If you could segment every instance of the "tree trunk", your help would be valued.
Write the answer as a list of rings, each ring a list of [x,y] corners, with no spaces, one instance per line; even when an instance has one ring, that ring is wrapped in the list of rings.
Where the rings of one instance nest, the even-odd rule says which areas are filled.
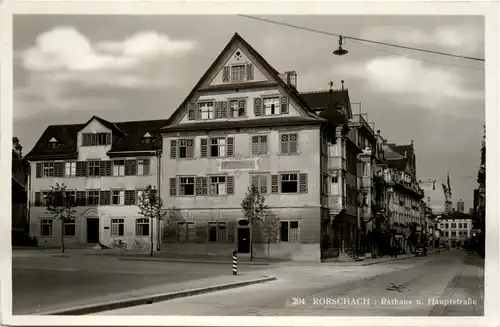
[[[61,219],[61,240],[62,248],[62,252],[63,254],[65,250],[64,241],[64,219]]]
[[[250,261],[253,261],[253,227],[252,225],[254,224],[251,224],[250,227],[251,232],[250,233]]]
[[[270,257],[270,241],[268,240],[267,244],[268,242],[268,260]]]

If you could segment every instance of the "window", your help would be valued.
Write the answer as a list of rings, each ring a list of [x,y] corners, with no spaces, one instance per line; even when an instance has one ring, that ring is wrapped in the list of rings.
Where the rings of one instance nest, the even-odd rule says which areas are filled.
[[[274,97],[272,98],[265,98],[263,99],[263,103],[265,115],[275,115],[280,114],[280,98],[278,97]]]
[[[81,136],[83,137],[82,145],[85,146],[94,146],[107,145],[111,144],[111,133],[85,133]]]
[[[137,160],[137,175],[141,176],[145,175],[149,175],[149,160],[145,159],[141,159]]]
[[[451,234],[451,236],[456,236],[456,231],[452,231]]]
[[[245,116],[245,107],[243,107],[239,106],[239,100],[231,100],[230,103],[230,107],[231,117],[241,117]]]
[[[185,196],[194,195],[195,193],[194,177],[180,177],[180,184],[179,182],[180,190],[180,194],[181,196]]]
[[[251,175],[251,184],[255,185],[258,189],[259,193],[263,194],[267,193],[268,187],[268,176],[266,175]]]
[[[149,219],[145,218],[138,218],[140,219],[136,219],[136,236],[149,236]]]
[[[322,194],[324,195],[328,195],[328,175],[322,175]]]
[[[456,223],[451,223],[451,228],[456,228],[457,227]]]
[[[65,165],[65,177],[75,177],[76,175],[76,162],[66,162]]]
[[[76,191],[66,191],[65,194],[65,200],[68,202],[66,203],[76,204]]]
[[[111,219],[111,228],[110,232],[112,237],[117,237],[124,236],[124,219]]]
[[[100,175],[100,161],[92,160],[93,161],[88,161],[88,176],[93,176],[95,177]]]
[[[213,157],[225,157],[226,155],[226,139],[224,138],[214,138],[210,139],[210,156]]]
[[[284,134],[282,135],[281,136],[281,154],[296,154],[297,152],[297,142],[298,134]]]
[[[41,220],[40,235],[43,237],[52,237],[53,235],[53,220],[51,219],[43,219]]]
[[[296,174],[281,174],[281,193],[297,193],[298,191],[298,175]]]
[[[458,228],[462,228],[462,223],[458,223]]]
[[[64,236],[76,236],[76,226],[75,219],[69,219],[64,222]]]
[[[113,190],[112,193],[112,205],[124,205],[125,199],[125,191],[123,190]]]
[[[177,225],[177,241],[182,242],[194,242],[196,239],[196,231],[194,222],[178,222]]]
[[[43,165],[43,177],[54,177],[54,163],[52,162],[44,162]]]
[[[367,193],[363,193],[362,196],[363,197],[362,204],[364,206],[368,206],[368,195]]]
[[[335,176],[331,178],[331,183],[338,183],[338,178],[339,177]]]
[[[267,135],[263,135],[259,136],[252,136],[252,143],[251,147],[252,155],[260,155],[267,154],[268,150],[268,148]]]
[[[449,228],[449,224],[447,223],[445,223],[445,229],[448,229]]]
[[[203,103],[198,103],[198,106],[200,114],[201,119],[205,120],[214,118],[214,103],[212,102],[201,102]]]
[[[125,160],[114,160],[113,163],[113,176],[124,176],[125,174]]]
[[[280,222],[280,238],[281,242],[299,241],[298,240],[298,221],[283,221],[285,222]]]
[[[245,65],[236,65],[231,67],[231,80],[234,81],[244,81],[245,79]]]
[[[99,191],[87,191],[87,205],[90,206],[95,206],[99,205]]]
[[[225,242],[226,240],[227,235],[226,224],[225,222],[220,222],[214,223],[216,222],[212,222],[210,223],[209,224],[209,242]]]
[[[143,190],[137,190],[137,196],[136,203],[139,203],[137,204],[141,203],[143,194]]]
[[[212,176],[214,177],[210,177],[210,194],[213,195],[226,195],[226,177],[224,176]]]

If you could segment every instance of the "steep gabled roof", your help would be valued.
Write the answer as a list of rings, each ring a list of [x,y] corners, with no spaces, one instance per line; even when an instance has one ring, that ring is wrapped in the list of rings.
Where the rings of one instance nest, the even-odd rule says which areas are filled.
[[[303,99],[298,96],[298,92],[287,85],[279,76],[279,72],[275,69],[248,43],[236,32],[231,39],[206,71],[195,85],[181,104],[174,112],[168,120],[167,125],[170,125],[182,117],[189,101],[197,90],[200,88],[203,83],[228,51],[235,43],[239,42],[272,76],[275,79],[279,86],[283,87],[289,94],[293,100],[294,100],[306,109],[306,113],[311,117],[318,117],[311,109]]]
[[[87,121],[82,128],[82,129],[86,127],[88,124],[94,120],[96,120],[104,126],[114,132],[120,134],[124,134],[124,133],[121,129],[117,127],[115,123],[110,122],[99,117],[94,115]]]

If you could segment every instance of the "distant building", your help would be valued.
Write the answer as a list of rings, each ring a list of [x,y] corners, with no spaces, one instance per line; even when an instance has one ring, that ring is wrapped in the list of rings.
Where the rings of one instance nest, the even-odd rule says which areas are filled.
[[[461,198],[460,201],[457,202],[457,211],[460,212],[464,213],[465,211],[464,206],[464,202]]]
[[[456,211],[449,214],[444,214],[438,218],[439,229],[441,230],[441,241],[447,242],[450,247],[454,248],[466,241],[471,237],[471,233],[473,226],[472,218],[470,215],[460,212]]]

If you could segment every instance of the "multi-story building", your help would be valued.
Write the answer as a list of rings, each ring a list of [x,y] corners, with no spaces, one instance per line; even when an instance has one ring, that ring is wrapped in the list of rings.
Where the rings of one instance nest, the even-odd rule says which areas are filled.
[[[438,218],[439,228],[441,231],[441,240],[446,242],[450,248],[454,248],[459,246],[469,239],[471,238],[472,224],[472,219],[469,214],[467,214],[460,212],[456,211],[449,214],[444,214]]]
[[[155,132],[166,124],[167,120],[124,122],[112,122],[93,116],[87,123],[72,125],[52,125],[47,128],[27,157],[31,164],[30,211],[30,235],[38,237],[38,246],[55,247],[60,246],[61,233],[64,233],[65,243],[69,247],[100,244],[107,245],[118,240],[127,243],[128,248],[148,249],[152,238],[155,245],[159,243],[159,224],[140,216],[137,207],[141,192],[147,185],[158,186],[158,155],[161,148],[161,139]],[[65,222],[64,228],[52,217],[46,213],[44,197],[56,183],[67,185],[67,194],[76,204],[76,219]]]
[[[329,194],[331,185],[344,185],[341,171],[334,177],[329,171],[331,152],[335,152],[335,159],[339,167],[345,162],[342,143],[348,128],[345,117],[349,117],[350,109],[348,99],[338,108],[328,101],[322,108],[324,119],[313,110],[311,100],[300,96],[297,90],[297,76],[295,72],[280,74],[239,35],[235,34],[224,49],[162,129],[163,139],[163,172],[162,192],[165,203],[175,217],[177,223],[166,226],[164,239],[169,243],[165,250],[178,253],[229,254],[234,248],[243,256],[248,255],[253,242],[253,256],[281,257],[296,260],[321,261],[322,222],[329,222]],[[258,224],[252,226],[245,218],[240,205],[251,183],[258,187],[271,213],[279,219],[277,240],[272,240],[268,250]],[[342,232],[346,235],[356,229],[347,228]],[[346,193],[341,192],[336,200],[340,202]],[[355,158],[350,169],[356,169]],[[341,147],[331,149],[340,142]]]
[[[23,245],[25,240],[24,235],[28,232],[27,227],[28,217],[27,194],[28,172],[29,167],[27,162],[22,155],[22,147],[17,137],[13,137],[12,162],[12,176],[11,180],[12,202],[12,224],[11,228],[12,232],[12,245]]]
[[[464,203],[463,199],[460,199],[457,203],[457,207],[456,211],[464,213],[465,212]]]

